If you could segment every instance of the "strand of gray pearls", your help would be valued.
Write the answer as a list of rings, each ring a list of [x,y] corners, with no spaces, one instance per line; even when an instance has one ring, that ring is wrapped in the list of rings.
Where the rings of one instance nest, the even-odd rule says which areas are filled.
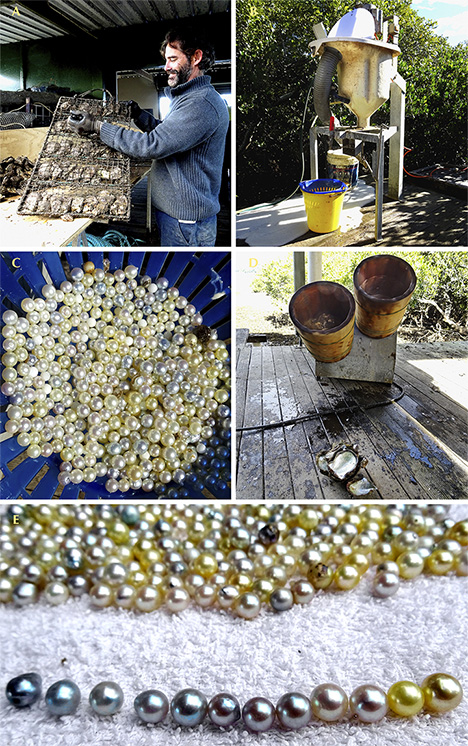
[[[412,717],[424,708],[433,713],[444,713],[456,708],[464,696],[460,682],[449,674],[432,674],[425,679],[420,687],[409,681],[395,682],[387,692],[375,685],[361,685],[354,690],[349,699],[341,687],[328,683],[316,686],[309,698],[299,692],[289,692],[280,697],[275,707],[270,700],[260,696],[251,698],[241,707],[236,697],[224,692],[216,694],[210,701],[198,690],[190,688],[178,692],[170,702],[164,693],[156,689],[143,691],[134,699],[134,710],[143,722],[153,724],[163,722],[170,711],[174,722],[183,727],[197,727],[207,718],[218,727],[231,727],[241,720],[251,732],[266,732],[277,723],[282,729],[297,730],[307,726],[314,718],[326,722],[335,722],[350,714],[365,723],[375,723],[383,719],[389,710],[401,717]],[[45,696],[45,703],[50,713],[56,716],[76,714],[81,700],[80,689],[72,680],[64,679],[51,684]],[[33,672],[13,678],[6,686],[6,697],[18,709],[38,702],[42,693],[41,677]],[[105,681],[96,685],[89,694],[89,704],[96,714],[103,716],[114,715],[122,709],[124,697],[121,687],[114,682]]]
[[[59,454],[61,462],[58,479],[59,485],[90,483],[105,477],[105,488],[110,493],[141,489],[150,493],[158,486],[173,483],[181,485],[213,435],[217,417],[226,418],[229,411],[225,405],[229,398],[229,354],[223,341],[217,339],[217,332],[202,325],[203,319],[193,304],[164,278],[138,277],[138,268],[131,265],[111,273],[88,262],[71,270],[70,279],[57,287],[47,283],[42,289],[43,298],[26,298],[20,303],[24,316],[8,309],[3,315],[3,384],[0,391],[10,399],[5,428],[32,459]]]

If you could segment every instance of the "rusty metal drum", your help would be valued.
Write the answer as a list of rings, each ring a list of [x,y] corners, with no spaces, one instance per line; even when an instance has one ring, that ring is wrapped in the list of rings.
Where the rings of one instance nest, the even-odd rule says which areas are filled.
[[[336,362],[346,357],[350,351],[352,346],[354,333],[355,303],[353,296],[345,287],[335,282],[323,281],[318,281],[303,286],[292,296],[289,306],[289,313],[293,323],[302,339],[306,347],[317,361],[328,363]]]
[[[377,255],[365,259],[356,267],[353,278],[356,302],[356,323],[360,331],[367,336],[374,338],[383,338],[391,335],[396,332],[401,322],[416,285],[416,275],[410,264],[397,256],[389,255]]]

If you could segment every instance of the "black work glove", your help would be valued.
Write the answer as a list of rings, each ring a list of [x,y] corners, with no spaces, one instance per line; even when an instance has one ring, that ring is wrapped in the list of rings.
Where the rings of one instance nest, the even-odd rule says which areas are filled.
[[[132,100],[125,100],[118,103],[125,104],[129,106],[130,112],[130,116],[133,121],[136,121],[141,115],[142,111],[138,103]]]
[[[67,121],[69,129],[81,135],[85,134],[94,133],[92,132],[99,134],[101,128],[102,122],[87,112],[83,111],[71,111],[70,115]]]

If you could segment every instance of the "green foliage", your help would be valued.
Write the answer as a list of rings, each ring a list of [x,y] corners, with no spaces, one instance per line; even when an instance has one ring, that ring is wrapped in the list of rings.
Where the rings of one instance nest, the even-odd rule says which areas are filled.
[[[466,291],[468,284],[468,252],[434,251],[395,251],[391,253],[406,260],[413,268],[417,277],[417,284],[408,309],[409,314],[414,318],[432,317],[432,310],[422,299],[436,302],[446,314],[455,322],[465,325],[468,312],[468,297]],[[273,261],[263,267],[251,286],[254,291],[267,293],[282,310],[286,309],[294,290],[293,267],[293,255],[291,251],[284,260]],[[322,271],[323,279],[340,283],[353,292],[353,273],[359,262],[373,253],[366,251],[325,251],[322,255]],[[442,320],[437,311],[437,321]]]
[[[238,206],[243,207],[263,200],[270,201],[287,195],[297,186],[302,169],[302,152],[308,158],[308,131],[315,117],[312,96],[308,97],[319,59],[311,57],[308,46],[314,38],[312,26],[322,21],[328,31],[333,24],[356,4],[352,0],[237,0],[237,97],[238,109],[237,128]],[[406,136],[405,143],[412,151],[406,159],[407,170],[435,163],[462,163],[465,157],[466,89],[468,62],[468,49],[466,43],[453,47],[434,31],[435,23],[421,17],[411,6],[411,0],[376,0],[375,4],[382,8],[387,19],[396,14],[400,20],[399,45],[402,51],[399,61],[399,72],[407,82]],[[354,124],[355,116],[340,104],[336,110],[343,124]],[[389,122],[388,102],[373,115],[372,123]]]

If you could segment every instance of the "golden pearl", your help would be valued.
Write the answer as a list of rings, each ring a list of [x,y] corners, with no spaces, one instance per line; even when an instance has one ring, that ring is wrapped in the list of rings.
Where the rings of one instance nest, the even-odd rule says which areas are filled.
[[[468,520],[463,520],[458,522],[451,527],[448,532],[448,538],[453,539],[459,543],[463,546],[468,546]]]
[[[409,551],[401,554],[396,560],[398,567],[400,577],[404,579],[411,579],[416,577],[421,574],[424,568],[424,561],[419,552]]]
[[[452,553],[446,550],[440,549],[436,549],[429,556],[426,561],[427,568],[433,575],[444,575],[452,569],[454,565],[454,557]]]
[[[400,681],[393,684],[390,688],[387,694],[387,698],[389,707],[394,713],[402,717],[410,717],[418,713],[424,707],[424,695],[422,689],[414,683],[409,681]]]
[[[336,587],[341,590],[350,590],[356,587],[360,580],[361,576],[358,570],[353,565],[343,564],[335,570],[334,579]]]
[[[444,673],[437,673],[429,676],[424,680],[421,687],[424,695],[424,701],[426,709],[432,712],[443,713],[450,711],[459,705],[463,696],[463,691],[460,682],[452,676]]]

